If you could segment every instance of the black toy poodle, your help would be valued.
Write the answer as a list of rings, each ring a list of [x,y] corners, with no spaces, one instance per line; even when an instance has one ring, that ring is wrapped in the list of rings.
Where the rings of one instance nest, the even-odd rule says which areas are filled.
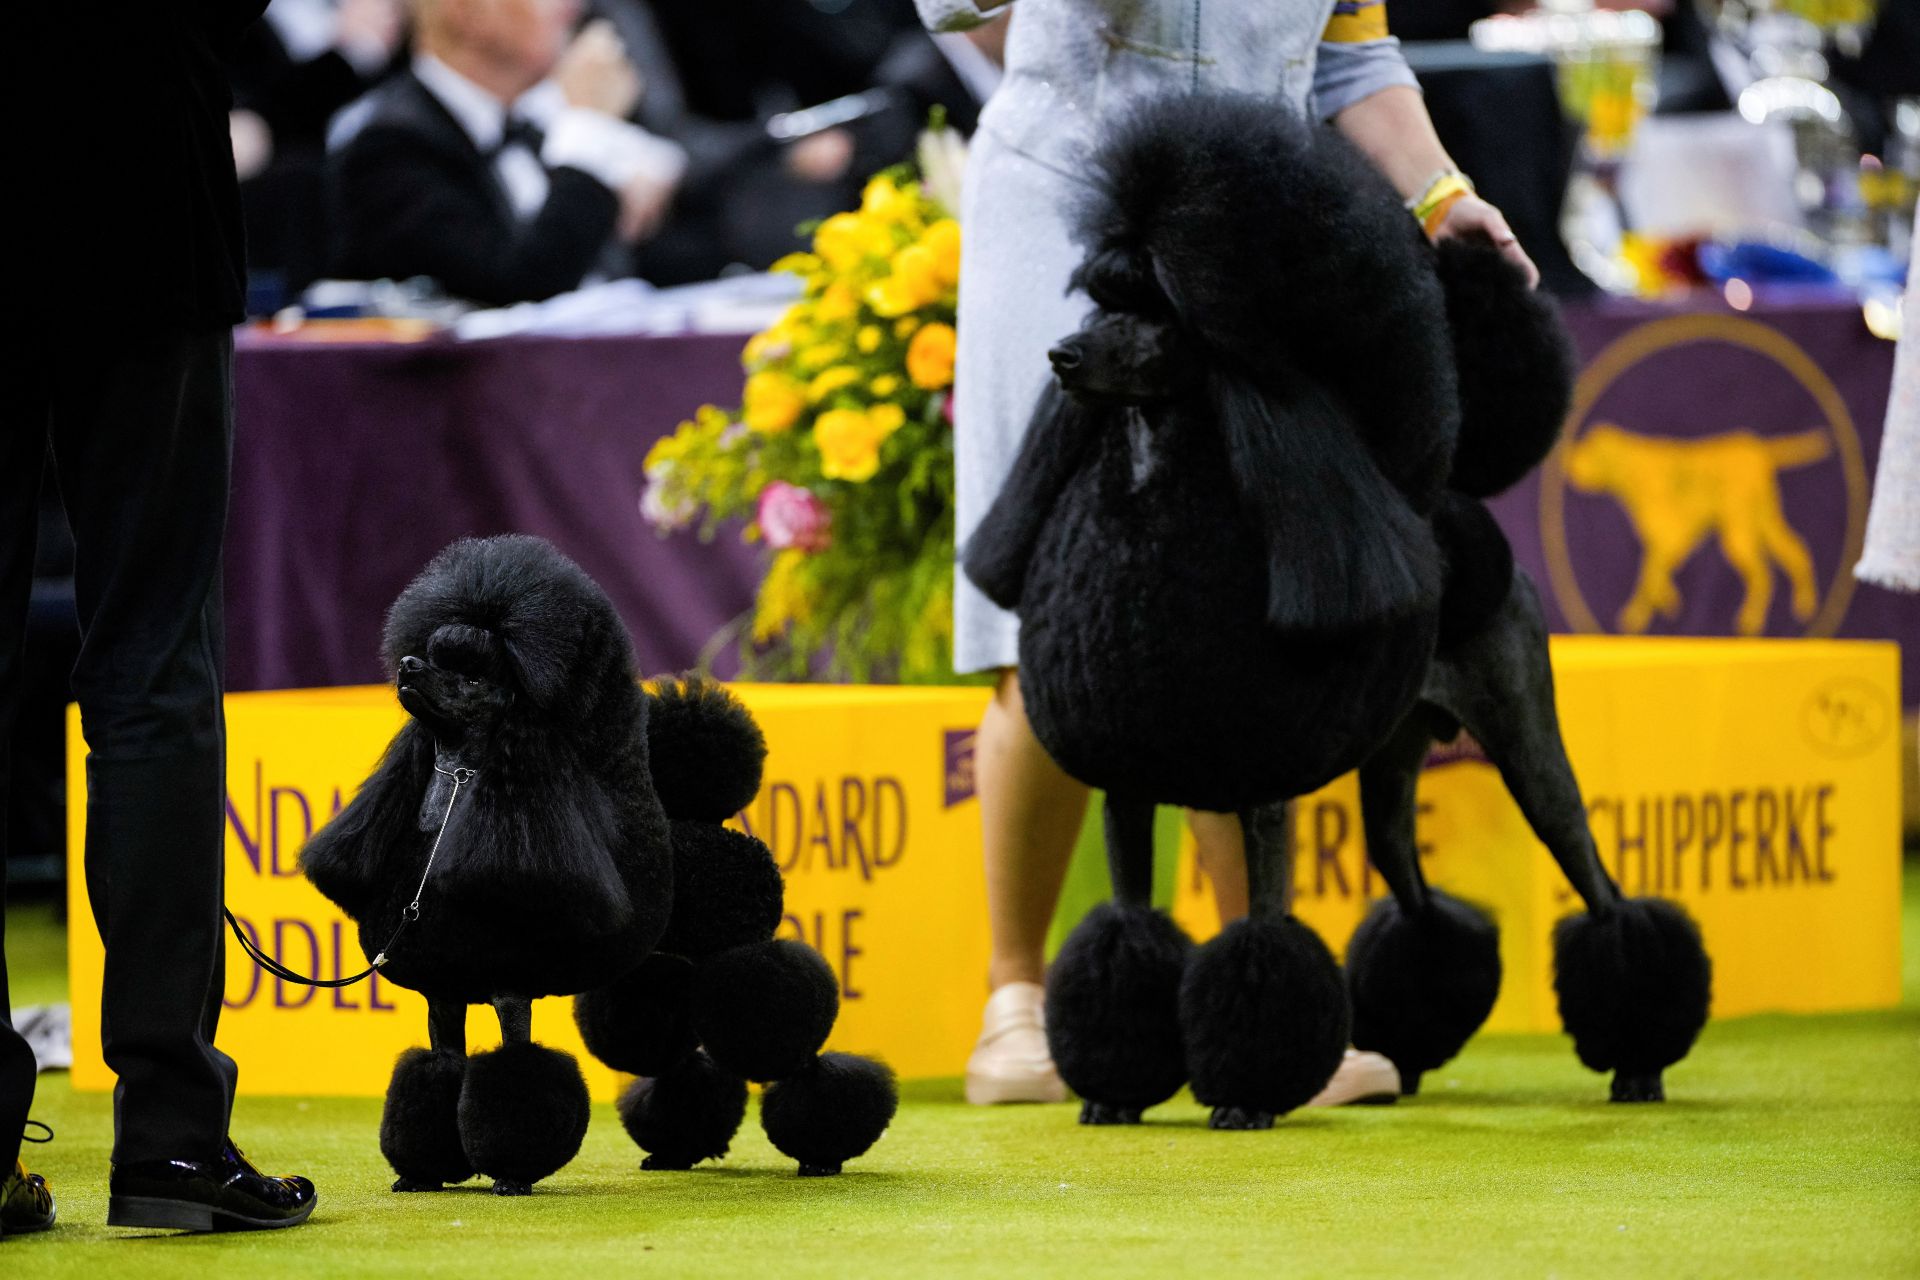
[[[784,887],[769,849],[723,824],[757,793],[766,744],[746,708],[718,685],[693,678],[639,685],[628,635],[602,589],[542,539],[510,535],[452,544],[400,595],[387,618],[384,653],[409,720],[349,805],[309,841],[301,857],[306,876],[354,920],[383,977],[428,997],[430,1047],[401,1055],[388,1090],[379,1141],[403,1191],[433,1190],[485,1173],[499,1194],[524,1194],[576,1155],[589,1121],[588,1090],[572,1057],[531,1041],[530,1004],[538,996],[581,993],[575,1011],[589,1049],[613,1067],[643,1076],[621,1101],[621,1116],[653,1168],[683,1168],[724,1154],[745,1113],[748,1080],[769,1083],[760,1111],[769,1139],[807,1174],[832,1174],[879,1139],[896,1107],[892,1076],[879,1062],[820,1051],[838,1015],[838,988],[829,965],[807,946],[776,938]],[[494,1006],[504,1041],[497,1051],[468,1056],[465,1029],[469,1004]]]
[[[1709,965],[1694,924],[1676,905],[1623,896],[1600,865],[1557,730],[1544,624],[1535,592],[1480,499],[1515,482],[1550,450],[1567,407],[1573,358],[1556,313],[1485,240],[1428,247],[1381,176],[1333,131],[1308,126],[1273,99],[1196,92],[1151,103],[1111,128],[1095,156],[1093,186],[1074,223],[1086,255],[1073,280],[1094,303],[1085,327],[1050,351],[1056,382],[1043,393],[1005,489],[965,548],[964,569],[991,599],[1019,613],[1021,683],[1034,732],[1064,770],[1104,792],[1113,895],[1066,940],[1050,975],[1046,1022],[1055,1061],[1091,1123],[1129,1123],[1189,1081],[1219,1128],[1259,1128],[1307,1100],[1329,1079],[1349,1041],[1392,1057],[1409,1092],[1485,1021],[1500,982],[1496,929],[1482,912],[1424,885],[1413,849],[1414,783],[1430,742],[1471,730],[1587,905],[1555,931],[1560,1008],[1583,1062],[1615,1071],[1614,1098],[1658,1098],[1661,1070],[1684,1055],[1707,1017]],[[1290,915],[1291,851],[1285,802],[1358,767],[1369,855],[1392,890],[1352,939],[1347,982],[1320,938]],[[1151,817],[1156,803],[1240,814],[1246,831],[1252,913],[1199,949],[1152,903]]]

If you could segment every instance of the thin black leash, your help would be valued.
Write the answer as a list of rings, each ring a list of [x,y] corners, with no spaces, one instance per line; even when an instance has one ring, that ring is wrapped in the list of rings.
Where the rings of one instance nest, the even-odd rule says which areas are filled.
[[[412,902],[403,910],[400,921],[387,942],[365,970],[351,977],[327,980],[300,975],[266,954],[249,938],[232,912],[223,905],[223,914],[245,953],[261,968],[283,981],[318,988],[343,988],[363,981],[387,964],[397,943],[408,927],[420,917],[422,894],[461,789],[476,776],[477,770],[461,767],[445,770],[436,764],[434,772],[453,778],[453,790]]]

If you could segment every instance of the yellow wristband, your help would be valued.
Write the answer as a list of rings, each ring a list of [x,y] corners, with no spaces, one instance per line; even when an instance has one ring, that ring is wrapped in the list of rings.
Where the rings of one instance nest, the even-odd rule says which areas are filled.
[[[1431,233],[1437,223],[1436,214],[1443,215],[1460,198],[1473,193],[1475,189],[1468,177],[1456,170],[1450,170],[1436,175],[1420,196],[1406,202],[1406,206],[1415,218]]]

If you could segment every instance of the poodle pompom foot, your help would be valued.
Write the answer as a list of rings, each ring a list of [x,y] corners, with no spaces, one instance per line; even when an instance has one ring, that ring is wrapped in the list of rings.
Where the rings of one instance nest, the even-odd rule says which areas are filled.
[[[1234,922],[1193,954],[1180,989],[1180,1016],[1195,1099],[1216,1109],[1212,1127],[1263,1127],[1314,1097],[1338,1069],[1347,1046],[1351,1020],[1347,991],[1337,963],[1318,934],[1295,918],[1248,917]]]
[[[1615,1073],[1611,1085],[1610,1102],[1665,1102],[1665,1096],[1662,1075],[1659,1071],[1635,1073],[1621,1071]]]
[[[698,1042],[692,1019],[693,962],[681,956],[655,952],[623,977],[606,986],[579,994],[574,1001],[574,1017],[586,1048],[602,1062],[615,1070],[642,1077],[658,1076],[693,1052]]]
[[[843,1166],[839,1164],[825,1165],[803,1163],[798,1166],[797,1176],[802,1177],[828,1177],[840,1175],[843,1171]]]
[[[1050,1051],[1062,1079],[1076,1094],[1118,1112],[1138,1112],[1171,1098],[1188,1078],[1179,1014],[1180,982],[1194,943],[1163,911],[1108,902],[1095,907],[1066,939],[1052,968],[1046,993],[1045,1021]]]
[[[402,1176],[393,1183],[390,1189],[392,1193],[406,1193],[439,1192],[446,1189],[443,1183],[435,1181],[418,1180]]]
[[[763,1084],[805,1071],[829,1036],[838,1013],[838,986],[831,967],[814,949],[794,940],[778,939],[732,948],[700,962],[695,981],[695,1023],[701,1045],[724,1069]]]
[[[495,1179],[492,1188],[492,1194],[499,1196],[527,1196],[532,1194],[532,1187],[531,1183],[507,1179]]]
[[[474,1170],[492,1177],[498,1194],[515,1194],[511,1187],[531,1185],[558,1171],[578,1153],[588,1126],[591,1105],[585,1081],[573,1056],[535,1043],[518,1043],[470,1058],[459,1100],[458,1120],[461,1145]]]
[[[648,1154],[641,1167],[650,1171],[685,1171],[705,1160],[723,1158],[746,1112],[748,1092],[744,1079],[717,1066],[704,1052],[695,1052],[658,1077],[637,1079],[620,1097],[617,1108],[623,1125],[638,1146]]]
[[[697,1161],[686,1157],[649,1154],[642,1161],[640,1167],[642,1171],[653,1172],[657,1171],[676,1172],[688,1171],[695,1167]]]
[[[1271,1129],[1276,1117],[1272,1112],[1223,1106],[1214,1108],[1209,1119],[1209,1127],[1218,1130],[1249,1131]]]
[[[1352,1002],[1354,1047],[1379,1052],[1391,1060],[1401,1075],[1403,1095],[1417,1094],[1421,1076],[1452,1059],[1485,1022],[1497,998],[1502,974],[1498,926],[1478,908],[1431,888],[1425,910],[1409,916],[1392,897],[1375,903],[1350,940],[1347,951],[1347,980]]]
[[[463,1182],[475,1172],[463,1148],[457,1114],[467,1066],[466,1056],[449,1051],[416,1048],[405,1051],[396,1062],[385,1098],[379,1132],[380,1151],[399,1177],[392,1189],[396,1192],[439,1190],[442,1184]]]
[[[1707,1020],[1711,996],[1711,965],[1696,924],[1680,906],[1662,899],[1642,897],[1619,900],[1604,908],[1604,914],[1580,913],[1562,920],[1554,930],[1555,986],[1561,1018],[1581,1062],[1592,1070],[1616,1072],[1610,1095],[1617,1101],[1663,1101],[1662,1071],[1686,1056]]]
[[[866,1153],[883,1135],[897,1111],[898,1095],[893,1073],[884,1063],[854,1055],[833,1053],[821,1055],[807,1070],[767,1086],[761,1101],[761,1123],[772,1145],[799,1164],[804,1177],[837,1173],[845,1162]]]
[[[1143,1109],[1136,1107],[1128,1107],[1091,1100],[1085,1100],[1079,1118],[1079,1124],[1095,1126],[1118,1125],[1138,1125],[1143,1123]]]

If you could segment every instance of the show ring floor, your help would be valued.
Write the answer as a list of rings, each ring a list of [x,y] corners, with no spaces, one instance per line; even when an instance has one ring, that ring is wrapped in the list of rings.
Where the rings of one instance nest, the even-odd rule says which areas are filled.
[[[51,1233],[0,1241],[0,1275],[10,1277],[609,1276],[717,1277],[1098,1276],[1910,1276],[1920,1273],[1920,863],[1905,866],[1903,1001],[1898,1009],[1875,1013],[1745,1017],[1712,1023],[1691,1056],[1668,1075],[1671,1102],[1656,1107],[1606,1104],[1604,1079],[1580,1068],[1560,1035],[1483,1035],[1398,1106],[1293,1114],[1267,1133],[1213,1133],[1189,1098],[1153,1110],[1143,1128],[1080,1128],[1075,1106],[969,1108],[954,1080],[912,1083],[890,1134],[840,1179],[798,1179],[749,1118],[727,1160],[686,1173],[643,1173],[610,1105],[597,1105],[582,1154],[529,1198],[499,1200],[478,1187],[435,1195],[394,1196],[376,1146],[378,1100],[242,1097],[234,1136],[265,1169],[311,1175],[322,1196],[312,1222],[291,1232],[167,1239],[108,1230],[103,1224],[112,1113],[107,1095],[74,1093],[62,1075],[43,1076],[35,1114],[59,1131],[55,1143],[26,1152],[58,1192],[61,1222]],[[17,998],[58,998],[60,940],[44,908],[15,908],[7,925]]]

